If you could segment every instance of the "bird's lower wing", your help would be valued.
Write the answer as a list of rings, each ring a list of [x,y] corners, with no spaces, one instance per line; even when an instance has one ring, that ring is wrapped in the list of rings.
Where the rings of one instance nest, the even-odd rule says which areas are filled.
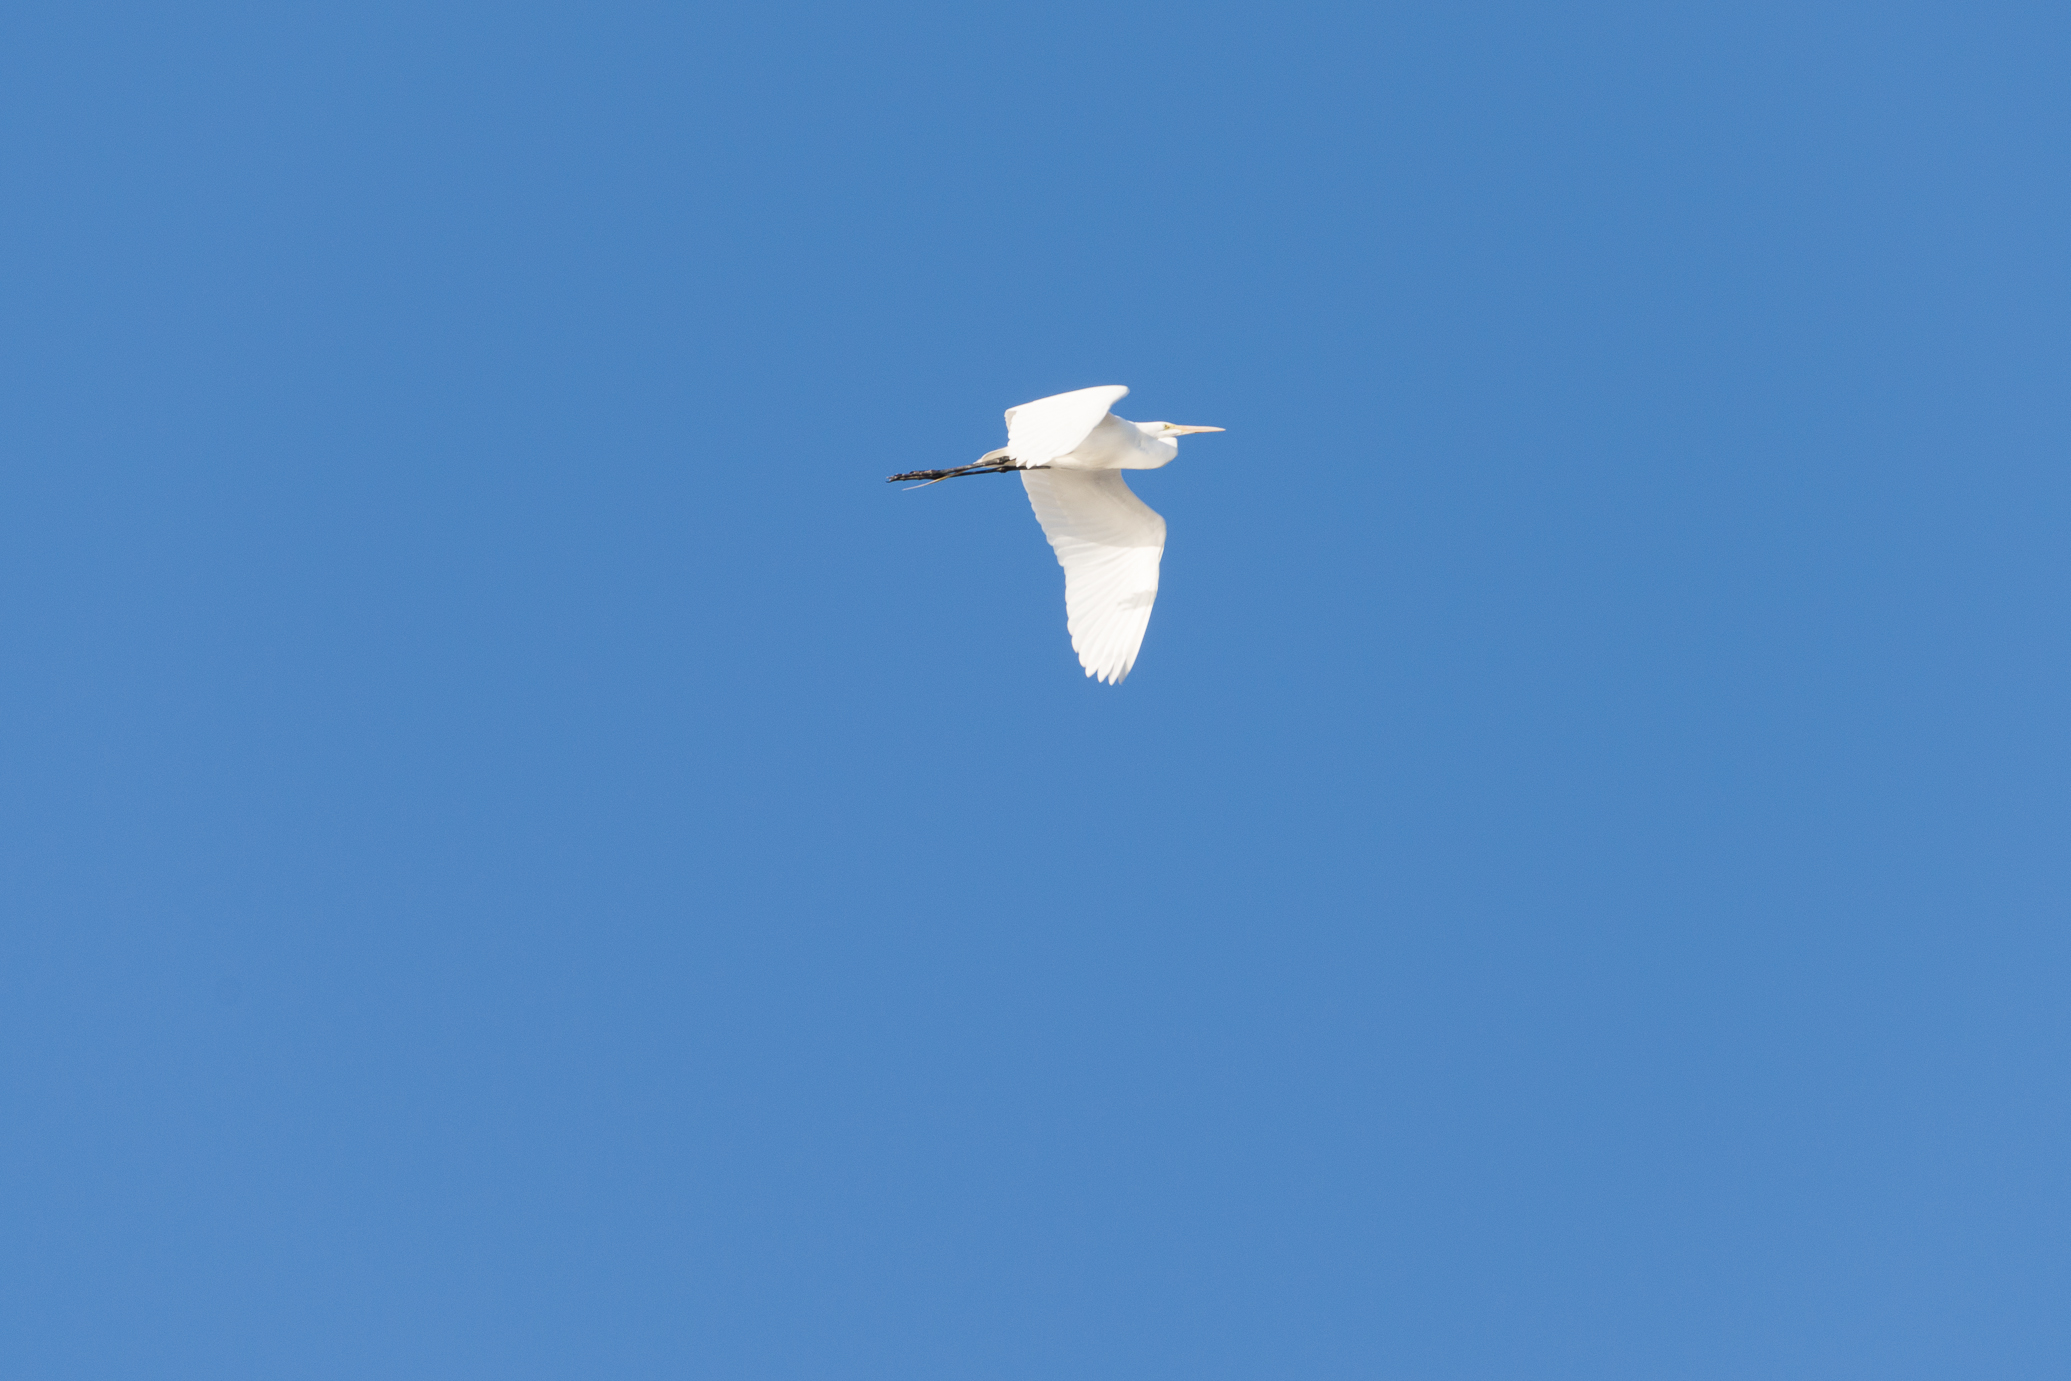
[[[1022,471],[1022,479],[1037,517],[1065,572],[1068,625],[1073,647],[1088,675],[1118,685],[1132,668],[1143,639],[1156,594],[1166,530],[1165,521],[1131,492],[1119,471],[1059,470]]]

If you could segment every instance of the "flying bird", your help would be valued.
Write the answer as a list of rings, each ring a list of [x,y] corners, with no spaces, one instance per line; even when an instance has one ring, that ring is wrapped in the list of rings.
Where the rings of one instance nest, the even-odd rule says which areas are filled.
[[[1157,590],[1166,530],[1164,519],[1130,492],[1120,471],[1157,469],[1177,458],[1176,436],[1223,431],[1217,427],[1127,421],[1108,410],[1130,391],[1122,385],[1078,389],[1007,409],[1008,444],[963,467],[895,474],[890,481],[918,480],[929,483],[970,474],[1019,472],[1037,518],[1065,573],[1067,627],[1086,675],[1110,684],[1120,684],[1137,659]]]

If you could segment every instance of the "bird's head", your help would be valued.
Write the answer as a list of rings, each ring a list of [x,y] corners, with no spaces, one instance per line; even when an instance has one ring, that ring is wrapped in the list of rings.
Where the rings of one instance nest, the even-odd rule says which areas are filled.
[[[1209,426],[1190,426],[1158,421],[1138,424],[1141,429],[1154,438],[1166,439],[1188,434],[1222,432],[1224,428]]]

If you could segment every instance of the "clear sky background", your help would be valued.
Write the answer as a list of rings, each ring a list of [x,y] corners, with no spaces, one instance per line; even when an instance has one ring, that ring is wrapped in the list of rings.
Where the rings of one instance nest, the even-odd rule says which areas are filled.
[[[2071,1369],[2071,818],[2070,15],[2060,4],[797,5],[229,4],[18,5],[0,22],[5,348],[0,477],[0,1261],[0,1342],[20,1378],[1587,1379],[2044,1377]],[[1065,636],[1060,575],[1013,479],[898,491],[881,477],[997,447],[1007,405],[1109,381],[1132,385],[1127,416],[1226,426],[1136,486],[1171,524],[1162,591],[1140,664],[1120,690],[1084,680]]]

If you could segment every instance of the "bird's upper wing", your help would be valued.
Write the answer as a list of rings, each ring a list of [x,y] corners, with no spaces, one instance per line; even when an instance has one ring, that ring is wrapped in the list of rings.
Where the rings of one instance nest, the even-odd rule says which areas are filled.
[[[1124,386],[1115,385],[1083,389],[1025,403],[1005,412],[1008,429],[1008,454],[1024,466],[1043,464],[1076,448],[1108,412],[1129,390]]]
[[[1166,534],[1165,521],[1131,492],[1119,471],[1059,470],[1022,471],[1021,477],[1039,521],[1065,572],[1068,625],[1073,647],[1088,675],[1118,685],[1132,668],[1143,639],[1158,587],[1159,567]]]

